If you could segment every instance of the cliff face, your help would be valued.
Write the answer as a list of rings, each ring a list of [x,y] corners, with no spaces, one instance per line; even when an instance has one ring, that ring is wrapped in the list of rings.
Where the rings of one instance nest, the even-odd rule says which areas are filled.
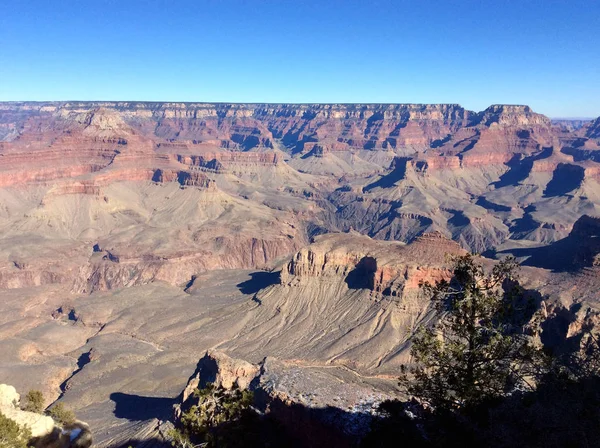
[[[458,244],[437,233],[426,233],[407,246],[402,245],[377,243],[368,238],[351,235],[335,235],[318,238],[316,243],[296,253],[281,272],[281,284],[297,285],[311,279],[344,278],[350,288],[366,288],[378,294],[393,296],[401,296],[405,293],[412,294],[418,290],[419,282],[433,282],[449,276],[447,259],[447,255],[460,255],[466,253]]]
[[[19,182],[19,176],[27,182],[95,172],[120,159],[133,162],[136,157],[159,161],[169,157],[186,165],[217,171],[222,169],[222,159],[232,158],[228,151],[279,150],[309,158],[323,158],[324,153],[353,154],[358,150],[389,152],[405,155],[425,152],[428,166],[434,168],[474,167],[506,164],[516,154],[530,154],[543,147],[555,146],[557,133],[546,116],[534,113],[528,106],[494,105],[479,113],[468,111],[457,105],[376,104],[220,104],[180,103],[74,102],[70,103],[1,103],[0,111],[5,130],[1,151],[6,155],[1,164],[8,169],[21,166],[35,149],[39,162],[46,161],[53,164],[53,171],[27,175],[19,173],[4,174],[4,185]],[[54,166],[58,160],[65,164],[75,156],[89,163],[60,168]],[[238,163],[247,164],[253,161],[240,159]],[[593,136],[593,127],[589,127],[589,137]],[[277,163],[277,154],[274,159],[266,163]]]
[[[235,386],[243,390],[248,389],[254,393],[254,407],[277,421],[283,431],[299,446],[323,446],[331,444],[337,447],[351,447],[367,433],[371,422],[376,414],[375,409],[380,402],[392,396],[379,392],[375,392],[365,384],[365,380],[357,376],[354,380],[341,369],[306,369],[296,363],[281,361],[269,356],[256,365],[250,364],[240,359],[234,359],[221,352],[210,350],[200,360],[197,368],[181,395],[175,407],[177,416],[194,405],[198,405],[198,399],[190,393],[199,386],[203,387],[209,382],[228,390]]]
[[[62,111],[81,113],[88,112],[90,108],[103,108],[116,110],[128,118],[146,119],[152,117],[157,119],[166,118],[248,118],[253,117],[258,119],[281,118],[310,118],[335,119],[350,118],[359,119],[369,118],[377,114],[382,114],[384,119],[422,120],[431,120],[450,119],[462,121],[475,114],[456,104],[293,104],[191,103],[154,102],[48,102],[44,103],[26,102],[7,102],[0,104],[0,111],[8,118],[15,120],[20,117],[46,113],[50,114]]]
[[[403,154],[428,151],[433,158],[454,153],[471,166],[506,163],[514,153],[530,153],[543,146],[552,146],[554,133],[550,120],[525,106],[494,105],[479,113],[468,111],[457,105],[377,104],[235,104],[98,102],[94,103],[77,102],[73,103],[1,103],[0,108],[6,131],[4,138],[19,147],[38,140],[42,146],[52,148],[50,154],[38,153],[42,157],[60,156],[66,150],[90,151],[88,158],[101,157],[108,159],[104,164],[101,160],[87,168],[87,172],[99,169],[115,157],[115,151],[133,148],[137,152],[169,153],[185,162],[190,162],[186,154],[177,154],[178,149],[185,152],[221,148],[230,150],[281,149],[292,154],[320,157],[327,151],[350,152],[357,150],[392,151]],[[201,165],[212,160],[208,156],[200,159],[191,160],[191,165]],[[2,151],[10,153],[15,149],[14,145],[5,143]],[[69,137],[79,129],[83,135],[77,137]],[[52,135],[58,140],[48,141]],[[190,144],[202,146],[190,148]]]
[[[549,119],[525,106],[494,105],[477,114],[456,105],[314,104],[242,104],[77,102],[69,103],[0,103],[0,121],[6,130],[0,148],[0,187],[27,191],[47,189],[38,199],[41,207],[52,208],[66,196],[95,198],[95,209],[104,201],[103,213],[114,214],[115,202],[110,202],[110,186],[123,182],[174,184],[211,193],[211,202],[223,204],[228,196],[243,198],[269,210],[288,211],[296,229],[348,230],[353,228],[376,238],[409,241],[426,231],[438,231],[473,250],[486,251],[512,237],[551,242],[565,236],[581,210],[592,207],[595,195],[589,194],[600,175],[600,157],[594,137],[597,119],[575,133],[554,127]],[[582,205],[570,204],[572,215],[547,214],[536,203],[568,194],[581,197]],[[103,233],[99,227],[81,225],[76,228],[83,235]],[[271,252],[277,257],[297,248],[297,244],[279,245],[288,248]],[[241,241],[264,240],[255,233]],[[241,260],[239,267],[255,266]]]
[[[480,113],[478,117],[480,122],[488,126],[495,124],[499,126],[547,126],[551,125],[551,120],[543,115],[533,112],[530,107],[523,105],[492,105],[484,111]]]
[[[600,139],[600,117],[591,122],[587,125],[582,128],[584,130],[586,137],[594,139]]]
[[[83,115],[83,121],[89,120],[85,115],[91,109],[100,108],[117,112],[122,119],[145,134],[169,140],[215,141],[231,149],[249,149],[255,147],[273,147],[273,139],[280,139],[294,151],[303,151],[305,143],[322,139],[368,149],[379,149],[394,148],[406,145],[424,148],[432,141],[443,138],[448,134],[477,120],[477,116],[457,105],[382,105],[308,104],[302,105],[268,104],[129,103],[3,103],[0,107],[6,121],[14,120],[17,129],[28,116],[44,120],[58,115],[64,117],[75,114]]]
[[[312,105],[260,104],[129,103],[5,103],[0,106],[0,113],[4,114],[6,121],[14,120],[10,132],[6,123],[5,140],[14,140],[17,132],[31,120],[45,122],[58,117],[67,118],[78,115],[82,123],[93,124],[88,116],[90,109],[98,108],[116,112],[120,118],[144,135],[167,140],[184,140],[212,143],[220,147],[236,150],[281,146],[292,152],[309,152],[311,142],[320,141],[334,143],[346,148],[387,149],[408,146],[423,150],[432,141],[443,138],[447,135],[468,124],[474,114],[457,105],[370,105],[316,104]],[[117,123],[99,122],[92,125],[108,126],[115,130]]]

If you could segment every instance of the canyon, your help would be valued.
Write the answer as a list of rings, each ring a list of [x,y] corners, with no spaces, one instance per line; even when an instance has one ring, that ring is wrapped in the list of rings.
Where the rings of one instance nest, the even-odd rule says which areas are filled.
[[[544,317],[542,342],[560,351],[572,346],[584,329],[595,328],[600,318],[600,245],[600,120],[552,120],[522,105],[494,105],[478,113],[454,104],[241,104],[110,102],[0,102],[0,383],[13,384],[22,395],[29,389],[42,389],[49,403],[60,399],[91,425],[98,447],[127,445],[129,440],[157,437],[178,399],[184,401],[187,381],[202,381],[200,365],[209,361],[237,379],[254,380],[272,399],[316,409],[327,407],[364,414],[379,400],[396,396],[399,366],[410,361],[410,342],[415,330],[435,318],[432,307],[418,285],[450,278],[450,255],[480,252],[485,267],[510,254],[522,263],[520,283],[534,298]],[[337,422],[342,437],[360,430],[362,423]]]

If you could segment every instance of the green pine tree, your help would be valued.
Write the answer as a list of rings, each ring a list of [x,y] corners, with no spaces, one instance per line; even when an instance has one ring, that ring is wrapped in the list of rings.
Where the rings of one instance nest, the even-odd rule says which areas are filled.
[[[518,265],[512,257],[498,263],[490,272],[486,271],[473,255],[454,257],[453,278],[449,281],[440,281],[434,285],[422,284],[423,290],[433,301],[439,320],[435,326],[420,329],[415,336],[411,353],[414,363],[412,367],[403,366],[400,384],[408,394],[419,399],[423,403],[438,409],[454,410],[504,396],[516,390],[530,389],[534,387],[536,374],[544,367],[544,357],[541,351],[523,329],[526,317],[530,318],[533,304],[526,300],[522,290],[515,281]]]

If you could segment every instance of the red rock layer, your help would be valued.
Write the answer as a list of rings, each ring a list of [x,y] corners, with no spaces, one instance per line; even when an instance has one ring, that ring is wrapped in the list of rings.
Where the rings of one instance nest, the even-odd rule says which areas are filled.
[[[282,271],[280,280],[285,284],[295,283],[304,279],[327,277],[346,277],[351,288],[353,276],[358,277],[357,281],[364,287],[370,288],[373,292],[388,295],[398,295],[407,290],[417,290],[421,282],[433,283],[438,280],[450,277],[447,255],[458,255],[466,253],[456,242],[447,239],[438,233],[430,233],[422,236],[409,245],[383,242],[351,234],[333,234],[320,237],[314,244],[297,252]]]

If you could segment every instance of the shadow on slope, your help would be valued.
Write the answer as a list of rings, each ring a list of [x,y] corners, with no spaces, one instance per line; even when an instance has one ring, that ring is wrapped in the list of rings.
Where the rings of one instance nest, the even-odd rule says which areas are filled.
[[[490,210],[494,212],[509,212],[513,209],[510,207],[503,205],[494,203],[488,200],[483,196],[479,196],[476,202],[476,205],[480,206],[488,210]]]
[[[521,158],[521,154],[516,154],[510,161],[505,164],[509,167],[509,170],[500,177],[499,181],[495,182],[492,184],[496,189],[501,188],[506,186],[517,185],[529,176],[533,167],[535,161],[551,157],[553,150],[550,146],[546,148],[543,148],[541,152],[532,156]]]
[[[126,419],[133,421],[143,421],[152,419],[167,420],[172,418],[173,412],[173,406],[176,402],[175,398],[147,397],[137,395],[118,392],[110,394],[110,398],[115,404],[114,417]]]
[[[372,289],[374,284],[374,276],[377,270],[377,262],[375,258],[366,256],[362,258],[356,265],[354,269],[347,275],[345,281],[349,289],[364,289],[362,288]]]
[[[367,192],[376,188],[388,188],[392,187],[399,181],[405,178],[406,171],[407,167],[407,162],[411,159],[407,158],[395,158],[390,167],[392,170],[391,172],[383,176],[376,181],[364,187],[362,191]]]
[[[241,293],[246,294],[254,294],[263,289],[269,286],[274,285],[279,283],[280,279],[279,272],[270,272],[258,271],[250,274],[250,279],[246,281],[240,283],[236,285],[239,289]]]
[[[547,269],[557,272],[565,272],[577,270],[579,266],[575,265],[574,260],[577,250],[572,241],[568,237],[546,246],[533,248],[516,248],[497,252],[498,255],[511,255],[520,258],[527,258],[520,263],[524,266],[529,266]]]
[[[536,206],[530,205],[525,208],[523,216],[512,221],[509,227],[509,229],[512,235],[512,238],[517,239],[524,238],[528,234],[534,231],[539,228],[541,224],[533,218],[532,213],[536,211]]]
[[[580,166],[560,163],[554,171],[552,179],[547,185],[543,193],[545,197],[555,197],[564,195],[580,187],[584,179],[585,172],[584,168]]]
[[[543,247],[512,249],[498,252],[498,254],[510,254],[518,258],[529,257],[521,263],[526,266],[532,266],[551,270],[558,272],[574,271],[583,268],[597,265],[600,261],[600,218],[591,217],[587,215],[583,215],[576,221],[570,234],[565,238]]]

